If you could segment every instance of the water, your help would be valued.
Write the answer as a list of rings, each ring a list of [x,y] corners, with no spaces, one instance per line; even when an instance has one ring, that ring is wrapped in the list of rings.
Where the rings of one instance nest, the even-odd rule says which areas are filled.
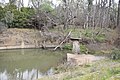
[[[56,52],[48,50],[34,49],[19,49],[17,50],[0,50],[0,80],[35,80],[42,77],[46,75],[53,75],[54,73],[54,69],[52,69],[62,62],[64,57],[66,56],[64,51],[54,51]]]

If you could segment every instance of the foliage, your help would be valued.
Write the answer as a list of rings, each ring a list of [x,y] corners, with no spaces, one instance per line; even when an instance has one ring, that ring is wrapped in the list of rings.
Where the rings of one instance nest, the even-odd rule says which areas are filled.
[[[120,68],[118,66],[113,66],[113,67],[111,67],[112,65],[111,66],[107,66],[105,67],[105,65],[102,64],[104,67],[101,67],[101,69],[99,71],[94,72],[78,78],[82,80],[94,80],[95,79],[95,80],[111,80],[110,78],[111,78],[116,75],[120,73]],[[108,63],[106,65],[108,65]],[[112,80],[113,80],[113,79]],[[116,79],[115,80],[116,80]]]
[[[106,39],[106,37],[104,33],[100,33],[97,35],[96,36],[96,31],[99,31],[97,30],[85,29],[86,30],[82,31],[82,35],[85,37],[87,37],[91,39],[93,39],[98,42],[104,42]]]
[[[49,12],[53,11],[53,10],[52,6],[48,3],[45,3],[41,5],[40,9],[43,11]]]
[[[105,34],[100,34],[96,36],[95,39],[96,41],[100,42],[104,42],[106,39]]]
[[[3,22],[7,24],[9,28],[26,28],[27,27],[28,29],[28,25],[32,23],[29,22],[33,21],[31,19],[33,15],[34,17],[35,11],[35,9],[31,7],[32,8],[28,7],[22,7],[18,9],[16,5],[12,4],[7,4],[4,8],[0,7],[0,12],[3,14],[0,14],[0,21],[2,19]],[[40,6],[41,11],[48,12],[53,12],[53,9],[51,5],[49,4],[51,3],[46,2],[44,3]]]
[[[21,28],[24,27],[22,28],[27,27],[28,22],[26,21],[29,21],[30,17],[34,14],[34,10],[31,8],[23,7],[22,6],[21,11],[15,10],[13,12],[15,16],[14,17],[13,23],[13,27]]]
[[[2,19],[3,19],[5,15],[4,8],[3,9],[1,5],[0,8],[0,21],[2,21]]]
[[[88,53],[88,50],[86,46],[82,44],[80,46],[80,52],[83,53]]]
[[[14,14],[10,11],[7,11],[5,14],[5,23],[9,26],[7,27],[11,27],[12,26]]]
[[[22,7],[21,10],[22,13],[23,11],[26,15],[27,16],[31,17],[35,12],[33,8],[27,7]]]
[[[80,52],[82,53],[86,53],[84,54],[88,53],[88,50],[86,46],[82,44],[80,46]],[[63,48],[66,50],[72,50],[72,44],[68,43],[66,43]]]
[[[63,48],[64,49],[68,50],[72,50],[72,45],[68,43],[66,43]]]
[[[93,34],[92,30],[88,29],[84,29],[86,30],[82,31],[82,35],[86,37],[92,38],[93,37],[92,33]]]
[[[59,77],[60,80],[118,80],[120,79],[119,74],[120,76],[120,63],[115,61],[112,61],[108,59],[106,59],[104,60],[98,61],[94,63],[90,66],[89,67],[81,66],[67,66],[66,68],[66,65],[61,66],[56,69],[58,72],[57,73],[56,75],[52,76],[48,76],[44,77],[41,79],[38,80],[53,80]],[[59,70],[60,68],[60,71],[58,71]],[[62,69],[62,73],[61,71]]]
[[[11,11],[12,13],[13,10],[17,10],[17,6],[13,4],[9,5],[8,3],[4,8],[5,11]]]
[[[116,60],[120,59],[120,50],[118,49],[113,49],[110,55],[110,58],[114,60]]]
[[[3,8],[5,12],[5,17],[3,21],[4,22],[8,25],[9,28],[15,28],[13,27],[17,28],[20,28],[27,27],[28,22],[30,18],[34,13],[34,9],[33,8],[25,7],[21,7],[19,11],[16,6],[17,5],[10,4],[12,5],[7,5]]]

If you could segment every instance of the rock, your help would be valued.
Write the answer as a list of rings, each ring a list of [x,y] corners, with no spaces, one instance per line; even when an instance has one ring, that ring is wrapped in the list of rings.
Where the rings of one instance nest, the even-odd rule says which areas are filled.
[[[88,55],[84,54],[79,55],[77,54],[73,54],[67,53],[67,61],[73,63],[71,64],[82,65],[91,64],[92,62],[102,59],[104,59],[100,57],[100,58],[93,55],[86,54]]]

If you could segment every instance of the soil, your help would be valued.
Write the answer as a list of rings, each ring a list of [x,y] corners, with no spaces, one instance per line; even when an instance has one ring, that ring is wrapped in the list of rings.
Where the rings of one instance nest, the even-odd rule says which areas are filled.
[[[37,36],[41,36],[37,33],[39,32],[31,29],[23,29],[11,28],[9,29],[8,29],[2,33],[0,35],[0,47],[11,46],[18,46],[22,44],[23,41],[25,45],[35,45],[35,41],[40,39],[41,38]]]
[[[4,47],[15,46],[19,46],[23,45],[23,41],[24,43],[24,45],[32,45],[37,46],[35,45],[40,45],[43,39],[41,36],[39,31],[38,30],[30,29],[21,29],[15,28],[11,28],[9,29],[8,29],[2,33],[0,33],[0,47]],[[109,32],[108,33],[107,32],[107,36],[108,34],[109,33],[110,37],[109,35],[107,38],[109,40],[104,43],[92,43],[90,42],[89,44],[85,44],[89,50],[94,50],[98,51],[103,50],[111,50],[113,47],[113,39],[115,34],[116,36],[115,32],[114,35],[112,35],[111,34],[114,32]],[[56,45],[54,44],[59,45],[56,43],[51,43],[48,41],[47,40],[46,44],[53,45],[53,44]],[[89,40],[86,41],[89,42]],[[55,33],[55,30],[54,31]]]
[[[43,37],[38,30],[30,29],[24,29],[14,28],[10,28],[5,31],[1,33],[0,34],[0,49],[12,49],[16,47],[19,48],[34,48],[32,47],[36,48],[43,47],[43,45],[47,47],[48,45],[48,47],[52,47],[52,48],[59,44],[60,43],[53,41],[55,42],[50,42],[50,37],[46,42],[46,37]],[[43,41],[45,41],[45,44],[43,44]],[[55,33],[58,34],[60,33]]]

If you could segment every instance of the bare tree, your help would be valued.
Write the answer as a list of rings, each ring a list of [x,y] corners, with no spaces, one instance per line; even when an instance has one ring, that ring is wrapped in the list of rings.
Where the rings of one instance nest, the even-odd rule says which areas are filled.
[[[120,0],[119,0],[118,7],[118,12],[117,21],[117,25],[119,28],[120,30]]]

